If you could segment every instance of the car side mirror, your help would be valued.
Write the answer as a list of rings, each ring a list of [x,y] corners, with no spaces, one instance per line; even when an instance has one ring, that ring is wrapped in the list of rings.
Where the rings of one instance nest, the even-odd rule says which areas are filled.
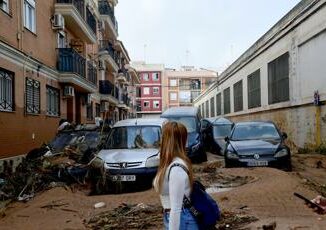
[[[230,139],[229,140],[229,136],[227,136],[223,139],[226,140],[224,141],[228,143]]]
[[[285,139],[287,139],[288,136],[287,135],[284,131],[282,134],[282,138]]]

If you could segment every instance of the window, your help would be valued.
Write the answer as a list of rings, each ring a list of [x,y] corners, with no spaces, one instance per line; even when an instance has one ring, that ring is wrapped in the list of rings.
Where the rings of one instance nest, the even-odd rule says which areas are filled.
[[[91,102],[91,103],[87,105],[87,114],[86,117],[87,115],[87,120],[93,120],[93,102]]]
[[[155,81],[159,81],[159,73],[152,73],[152,80]]]
[[[176,101],[177,99],[177,93],[173,92],[170,92],[170,101]]]
[[[136,97],[141,97],[141,88],[140,87],[136,87]]]
[[[40,82],[36,80],[28,78],[26,78],[26,112],[30,114],[40,114]]]
[[[260,80],[260,70],[258,70],[248,76],[248,106],[249,110],[251,108],[260,107],[261,105],[261,99]]]
[[[187,79],[181,79],[179,82],[179,88],[182,90],[190,90],[191,88],[191,81]]]
[[[193,102],[195,98],[196,98],[200,95],[200,91],[191,91],[191,104]]]
[[[9,13],[9,0],[0,0],[0,9],[4,10],[5,12]]]
[[[233,88],[234,94],[233,92],[234,102],[234,112],[242,111],[243,109],[243,93],[242,80],[240,80],[240,81],[234,84]]]
[[[215,116],[215,100],[214,102],[215,97],[212,97],[210,100],[210,116],[213,117]]]
[[[14,109],[14,73],[11,72],[0,68],[0,111],[13,111]]]
[[[190,86],[191,90],[200,90],[201,88],[201,84],[200,80],[196,79],[192,79],[190,82]]]
[[[146,95],[149,95],[150,93],[150,88],[148,87],[144,87],[143,89],[144,93],[142,94]]]
[[[143,106],[144,104],[144,108],[149,108],[150,106],[150,102],[148,101],[144,101]]]
[[[222,114],[221,109],[221,93],[220,93],[216,95],[216,115],[218,116]]]
[[[159,95],[159,87],[153,87],[153,95]]]
[[[168,86],[172,87],[176,87],[177,85],[177,80],[175,79],[170,79],[170,85]]]
[[[205,103],[205,117],[209,117],[209,104],[208,99]]]
[[[36,31],[36,23],[35,16],[36,18],[35,11],[35,0],[24,0],[24,26],[30,31],[35,33]]]
[[[66,46],[65,33],[63,31],[59,31],[61,32],[58,32],[57,36],[58,48],[66,48]]]
[[[50,86],[46,86],[47,105],[47,115],[54,116],[59,116],[60,114],[60,90],[57,89]]]
[[[153,108],[159,108],[160,106],[160,102],[158,101],[153,101]]]
[[[100,117],[100,104],[96,103],[95,106],[95,115],[96,117]]]
[[[143,73],[143,80],[145,81],[149,81],[149,74],[147,73]]]
[[[224,105],[224,114],[226,114],[230,113],[230,88],[228,88],[223,91]]]
[[[289,55],[290,54],[286,53],[284,54],[268,64],[268,98],[269,104],[277,103],[279,102],[288,101],[289,99]]]

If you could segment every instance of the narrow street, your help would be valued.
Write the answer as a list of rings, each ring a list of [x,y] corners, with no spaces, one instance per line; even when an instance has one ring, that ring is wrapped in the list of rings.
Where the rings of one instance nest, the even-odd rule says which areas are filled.
[[[219,229],[260,229],[264,225],[271,225],[275,222],[277,229],[323,229],[326,223],[326,217],[316,214],[299,199],[293,196],[293,192],[297,192],[311,198],[315,197],[319,193],[326,193],[325,184],[318,184],[326,181],[326,156],[305,154],[293,156],[294,172],[286,172],[271,168],[240,168],[224,169],[221,157],[209,154],[209,162],[194,166],[195,175],[207,186],[209,191],[213,191],[212,195],[218,202],[223,213],[223,220],[217,225]],[[155,222],[146,222],[146,219],[150,219],[155,216],[161,217],[158,195],[151,189],[144,191],[131,193],[88,196],[89,189],[83,187],[74,187],[60,187],[54,188],[37,195],[34,199],[25,203],[15,202],[9,205],[6,211],[2,213],[0,223],[1,229],[85,229],[89,228],[98,229],[105,226],[105,221],[111,225],[106,225],[106,229],[138,229],[140,225],[145,229],[162,229],[162,221],[158,217]],[[129,205],[137,205],[145,210],[151,204],[156,210],[154,215],[150,213],[141,218],[137,217],[133,220],[136,227],[126,226],[128,215],[110,220],[103,218],[101,222],[97,222],[97,227],[88,224],[91,218],[102,212],[112,210],[124,204]],[[105,208],[95,209],[93,205],[99,202],[105,202]],[[225,191],[217,188],[213,189],[216,184],[220,187],[224,187]],[[114,225],[114,221],[120,223],[115,227],[109,227]]]

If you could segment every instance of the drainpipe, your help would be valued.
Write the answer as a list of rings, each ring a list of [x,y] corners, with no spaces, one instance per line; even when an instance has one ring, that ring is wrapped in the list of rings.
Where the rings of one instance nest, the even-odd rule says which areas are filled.
[[[315,106],[316,108],[315,119],[316,123],[315,121],[316,127],[315,126],[316,134],[315,132],[316,143],[316,147],[319,147],[321,144],[321,120],[320,122],[321,118],[321,106]]]

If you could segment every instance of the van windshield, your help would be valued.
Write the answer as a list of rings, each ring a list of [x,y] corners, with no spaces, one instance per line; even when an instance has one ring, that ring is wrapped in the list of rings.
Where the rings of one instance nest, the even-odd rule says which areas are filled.
[[[179,122],[183,124],[187,129],[188,133],[195,132],[197,131],[197,127],[195,118],[193,117],[169,117],[168,119],[171,121]]]
[[[155,148],[159,148],[160,139],[161,135],[161,131],[160,127],[156,126],[129,126],[127,127],[119,127],[113,128],[107,142],[107,146],[105,146],[109,149],[134,149]]]

